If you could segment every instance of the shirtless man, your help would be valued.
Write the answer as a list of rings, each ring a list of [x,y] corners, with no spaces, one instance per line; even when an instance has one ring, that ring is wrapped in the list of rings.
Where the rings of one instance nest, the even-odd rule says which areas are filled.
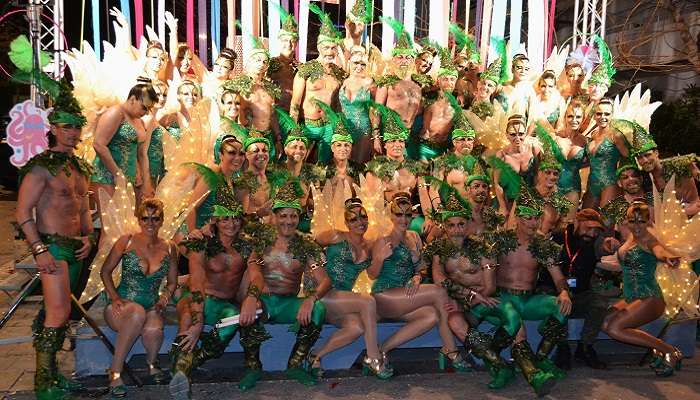
[[[452,94],[455,88],[458,74],[456,69],[449,60],[443,58],[438,75],[437,83],[438,89],[435,99],[425,98],[424,101],[423,124],[420,136],[420,143],[418,149],[418,155],[420,161],[426,162],[444,153],[447,149],[450,136],[453,126],[453,120],[457,112],[461,112],[461,108]]]
[[[270,58],[268,51],[260,44],[258,40],[254,39],[252,53],[248,58],[245,65],[246,74],[235,78],[225,84],[224,88],[241,94],[243,99],[241,106],[239,119],[242,125],[262,133],[274,146],[269,149],[271,159],[275,160],[275,156],[281,149],[281,141],[278,133],[272,130],[273,126],[272,121],[275,117],[273,106],[281,94],[280,87],[267,78],[267,74]]]
[[[642,127],[636,124],[632,149],[632,154],[643,171],[649,174],[656,189],[662,194],[670,178],[675,177],[675,192],[677,200],[680,201],[688,217],[696,215],[700,210],[700,201],[695,180],[700,174],[698,167],[698,157],[694,154],[683,155],[660,160],[657,146],[650,134]]]
[[[541,224],[538,230],[539,234],[549,237],[552,231],[563,228],[561,223],[563,218],[567,215],[569,209],[572,205],[570,201],[558,191],[558,181],[562,166],[546,152],[542,152],[546,154],[540,160],[538,169],[536,173],[535,184],[532,188],[526,186],[522,189],[517,203],[534,207],[533,202],[539,203],[543,211],[543,215],[541,219]]]
[[[424,248],[423,256],[426,261],[431,264],[434,283],[445,288],[452,300],[449,305],[450,312],[448,322],[453,333],[464,342],[466,348],[486,362],[493,380],[488,386],[493,389],[503,388],[514,376],[513,370],[490,345],[493,340],[490,336],[479,332],[476,328],[481,320],[487,319],[499,328],[503,326],[510,332],[509,337],[514,337],[520,325],[520,320],[518,314],[501,307],[499,301],[492,297],[495,292],[495,262],[489,259],[491,252],[485,241],[479,238],[466,235],[471,215],[470,204],[453,189],[440,191],[444,206],[440,214],[441,223],[446,235],[431,242]]]
[[[547,394],[555,383],[554,378],[563,378],[564,372],[557,369],[547,356],[555,345],[567,338],[566,316],[570,313],[572,305],[566,281],[557,263],[561,248],[537,233],[537,229],[541,221],[542,210],[519,205],[515,209],[517,224],[516,229],[500,231],[495,236],[493,247],[499,266],[496,271],[497,293],[501,302],[509,302],[523,320],[544,321],[538,328],[543,337],[535,356],[524,337],[524,331],[516,337],[512,350],[513,358],[522,371],[525,378],[539,396]],[[537,281],[538,271],[542,268],[547,269],[559,293],[557,297],[546,295],[535,295],[533,291]]]
[[[484,120],[488,117],[493,115],[494,97],[499,90],[502,77],[502,73],[500,63],[500,59],[496,59],[490,64],[484,72],[480,73],[476,86],[471,104],[469,109],[481,119]]]
[[[421,81],[425,76],[414,73],[416,53],[411,38],[398,21],[388,18],[381,18],[384,22],[388,23],[395,31],[398,38],[392,53],[392,60],[390,64],[390,73],[376,79],[377,88],[376,102],[384,105],[398,114],[405,127],[411,128],[421,109],[422,91]],[[378,125],[373,130],[374,147],[376,154],[382,154],[382,144]]]
[[[68,391],[78,390],[82,386],[59,374],[56,364],[56,352],[62,347],[67,328],[66,324],[71,310],[71,292],[76,288],[83,264],[94,245],[93,229],[88,202],[88,182],[91,172],[89,164],[73,154],[75,147],[80,143],[81,129],[86,123],[79,106],[68,87],[61,87],[60,95],[63,101],[57,104],[49,116],[50,125],[49,149],[31,159],[20,171],[20,184],[17,203],[16,220],[30,247],[39,271],[44,299],[44,308],[39,312],[34,325],[34,346],[36,353],[36,366],[34,380],[34,388],[37,399],[59,399],[68,398]]]
[[[470,202],[472,210],[471,219],[467,227],[467,235],[481,235],[487,232],[493,232],[501,226],[505,221],[505,217],[498,213],[497,209],[491,206],[490,185],[490,180],[488,175],[482,168],[480,163],[477,162],[472,172],[469,176],[466,183],[467,200]]]
[[[267,176],[267,169],[270,158],[268,150],[271,146],[269,140],[254,133],[244,141],[243,148],[246,154],[247,165],[247,169],[244,174],[254,181],[255,189],[242,194],[244,198],[242,203],[246,214],[251,214],[256,218],[266,217],[270,214],[271,198],[271,188]]]
[[[317,40],[318,58],[301,65],[294,79],[290,113],[293,120],[298,121],[302,114],[307,131],[306,136],[318,146],[317,162],[327,163],[331,158],[330,143],[333,131],[324,114],[317,104],[316,100],[332,105],[338,104],[338,91],[347,74],[335,63],[338,52],[339,35],[328,15],[322,12],[312,3],[309,8],[320,16],[322,24]]]
[[[263,293],[260,298],[270,323],[293,324],[291,329],[297,332],[297,338],[288,362],[287,376],[306,385],[314,385],[318,381],[312,371],[305,369],[304,365],[314,344],[320,335],[326,311],[324,305],[320,300],[331,287],[331,283],[322,266],[324,260],[322,249],[316,243],[297,232],[301,210],[300,200],[301,189],[292,178],[277,193],[272,207],[273,213],[272,225],[266,226],[276,232],[271,235],[276,239],[269,245],[262,246],[262,250],[253,252],[248,263],[256,263],[260,266],[264,282]],[[259,348],[265,336],[259,333],[265,331],[260,322],[241,331],[241,344],[244,349],[247,372],[239,387],[244,390],[253,388],[261,375],[262,364],[259,359]],[[305,298],[297,297],[302,281],[302,275],[313,279],[315,287],[304,286]]]
[[[280,54],[270,60],[270,64],[268,70],[268,76],[281,88],[281,95],[277,103],[279,107],[288,112],[291,104],[293,85],[293,81],[298,69],[299,63],[296,57],[296,50],[298,43],[298,29],[296,21],[293,16],[279,7],[282,25],[277,37]],[[276,4],[273,1],[268,4]]]
[[[190,399],[190,381],[191,372],[206,361],[221,357],[240,326],[248,326],[254,322],[260,294],[263,285],[261,272],[254,263],[246,265],[247,260],[253,250],[252,240],[240,238],[243,212],[242,207],[236,203],[232,196],[222,193],[217,199],[212,216],[212,226],[213,236],[187,240],[181,243],[188,251],[190,275],[187,286],[183,288],[177,307],[179,319],[178,332],[170,352],[174,374],[169,386],[169,390],[174,399]],[[202,335],[203,325],[215,325],[218,321],[241,314],[239,323],[220,328],[216,328]],[[237,294],[246,293],[239,312]],[[241,287],[244,273],[248,274],[245,287]],[[196,346],[201,339],[201,346]]]
[[[644,192],[642,186],[642,175],[641,171],[636,165],[630,164],[626,164],[617,169],[617,184],[624,193],[601,208],[601,214],[607,227],[611,229],[619,232],[624,242],[631,233],[626,222],[625,214],[630,205],[635,201],[641,200],[646,202],[651,210],[653,206],[653,196],[651,192]],[[650,214],[653,220],[653,209]]]
[[[354,3],[353,7],[346,17],[345,24],[345,37],[342,42],[344,60],[343,65],[347,71],[348,69],[348,63],[351,55],[351,51],[354,46],[362,46],[363,35],[367,24],[371,23],[373,18],[372,5],[372,1],[359,0]]]

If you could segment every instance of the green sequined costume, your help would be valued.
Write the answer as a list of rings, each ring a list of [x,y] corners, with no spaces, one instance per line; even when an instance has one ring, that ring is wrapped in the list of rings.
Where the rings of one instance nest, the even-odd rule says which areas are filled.
[[[586,148],[582,148],[570,159],[568,159],[563,162],[558,183],[558,187],[559,193],[564,194],[572,192],[581,192],[581,179],[579,170],[582,168],[586,154]]]
[[[409,248],[401,241],[397,246],[395,246],[392,253],[388,258],[384,260],[381,270],[377,279],[373,282],[372,289],[372,294],[380,293],[386,290],[399,287],[405,287],[415,273],[418,263],[413,261],[413,256]]]
[[[162,282],[167,277],[171,262],[171,258],[170,253],[164,256],[157,271],[147,275],[143,271],[141,267],[141,260],[137,255],[134,250],[130,250],[122,255],[122,278],[117,288],[117,292],[121,298],[132,301],[140,305],[146,310],[151,309],[156,303],[159,297],[159,290]]]
[[[590,152],[588,154],[590,162],[590,172],[588,180],[587,190],[595,197],[599,197],[605,187],[615,185],[617,180],[616,174],[617,164],[621,157],[621,155],[616,145],[606,137],[601,143],[594,154]]]
[[[362,87],[356,94],[354,99],[350,100],[347,96],[345,90],[341,89],[339,92],[339,99],[342,112],[346,117],[349,123],[348,127],[353,140],[353,159],[363,163],[371,160],[372,150],[372,143],[370,133],[372,128],[369,117],[369,111],[366,103],[371,99],[371,94],[368,88]]]
[[[148,154],[150,175],[153,183],[156,184],[165,176],[165,167],[163,147],[163,135],[166,130],[158,125],[152,132],[147,154]]]
[[[305,129],[306,137],[312,142],[317,143],[318,149],[318,163],[328,163],[331,159],[332,154],[331,151],[331,142],[333,134],[333,124],[320,122],[322,123],[320,125],[318,121],[307,120],[305,124]]]
[[[367,269],[371,261],[369,258],[363,262],[357,263],[354,262],[351,248],[349,243],[345,240],[328,246],[326,250],[326,256],[327,262],[325,267],[328,275],[331,280],[333,288],[337,290],[348,291],[352,290],[359,275],[363,270]]]
[[[137,164],[137,133],[134,127],[126,122],[122,122],[107,147],[116,165],[121,171],[130,183],[134,184],[136,180]],[[94,172],[90,180],[95,183],[111,185],[115,184],[114,178],[97,154],[93,163]]]
[[[621,265],[623,273],[623,297],[628,303],[638,299],[642,299],[652,297],[663,298],[661,290],[656,280],[655,274],[657,263],[657,259],[654,254],[645,250],[641,246],[638,245],[628,250],[621,261]]]
[[[56,234],[48,234],[40,233],[40,237],[45,244],[49,247],[49,253],[53,256],[56,261],[65,261],[68,265],[69,280],[71,292],[75,294],[84,263],[76,258],[75,251],[83,247],[84,243],[80,240]]]

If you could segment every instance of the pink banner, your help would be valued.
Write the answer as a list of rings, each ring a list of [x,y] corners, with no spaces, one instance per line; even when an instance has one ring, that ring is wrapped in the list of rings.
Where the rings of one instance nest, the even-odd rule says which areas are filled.
[[[144,21],[143,4],[143,0],[134,0],[135,22],[136,44],[136,48],[140,47],[140,41],[144,34]]]
[[[551,53],[553,46],[553,42],[554,22],[555,18],[556,0],[551,0],[551,3],[549,7],[549,25],[547,47],[547,51],[546,56],[548,57]]]
[[[195,43],[194,20],[194,0],[187,0],[186,5],[186,38],[188,46],[192,49],[196,48],[195,47]]]
[[[457,8],[458,2],[457,0],[453,0],[452,5],[451,22],[456,23],[457,21]]]

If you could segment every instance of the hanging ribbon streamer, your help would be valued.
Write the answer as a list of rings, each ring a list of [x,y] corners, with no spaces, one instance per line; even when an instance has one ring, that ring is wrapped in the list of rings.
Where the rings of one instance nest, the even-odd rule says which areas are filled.
[[[432,1],[429,13],[429,38],[435,41],[442,46],[447,46],[448,27],[449,13],[449,4],[448,0]]]
[[[528,51],[528,55],[531,65],[539,67],[543,65],[544,48],[545,48],[547,26],[542,22],[547,20],[547,16],[545,13],[544,2],[545,0],[528,0],[528,43],[527,47]]]
[[[278,9],[274,6],[270,6],[268,9],[268,20],[269,44],[269,51],[272,56],[277,56],[279,53],[279,42],[277,39],[278,34],[280,30],[280,17]],[[268,3],[273,3],[278,5],[281,7],[279,0],[269,0]]]
[[[458,0],[453,0],[452,4],[451,21],[451,22],[456,23],[457,21],[457,12]]]
[[[157,7],[157,21],[159,40],[161,44],[165,44],[165,22],[164,18],[165,8],[165,0],[158,0]]]
[[[299,47],[298,56],[300,62],[306,62],[307,41],[309,16],[308,0],[306,0],[299,2],[299,0],[295,0],[295,9],[298,10],[299,38]]]
[[[382,37],[381,35],[382,45],[381,50],[383,55],[388,58],[391,54],[391,51],[394,47],[394,33],[390,26],[386,24],[383,24],[382,29]],[[393,11],[394,9],[394,0],[382,0],[382,13],[384,17],[394,17]]]
[[[93,45],[95,53],[98,59],[100,59],[101,49],[100,26],[100,7],[99,0],[92,0],[91,3],[92,25],[93,35]]]
[[[141,39],[144,33],[144,23],[143,4],[143,0],[134,0],[135,27],[136,39],[136,47],[139,48],[140,46]]]
[[[554,21],[555,18],[556,0],[551,0],[551,3],[549,7],[549,27],[548,31],[547,50],[546,55],[548,58],[551,53],[553,46]]]
[[[484,0],[483,4],[482,27],[480,34],[481,34],[481,41],[480,54],[482,62],[489,62],[491,61],[488,57],[490,46],[491,17],[493,4],[492,0]]]
[[[207,37],[207,0],[198,0],[198,39],[199,57],[202,62],[206,65],[208,64]]]
[[[475,21],[475,41],[478,47],[481,45],[481,27],[482,29],[481,23],[483,11],[483,0],[477,0],[476,12]],[[482,59],[482,64],[484,61],[482,57]]]
[[[403,23],[406,30],[413,39],[415,36],[415,32],[416,10],[416,0],[404,0],[404,8]]]
[[[509,31],[511,47],[511,51],[517,51],[520,47],[521,36],[522,14],[522,0],[511,0],[510,23]],[[514,54],[510,54],[510,56]]]
[[[131,23],[131,17],[130,4],[129,0],[120,0],[120,8],[121,12],[124,16],[127,21],[127,22]]]
[[[227,0],[227,28],[228,34],[226,42],[227,47],[231,48],[235,48],[234,42],[235,32],[235,16],[234,18],[235,9],[234,0]]]
[[[491,29],[490,36],[493,37],[504,38],[505,30],[505,25],[507,9],[507,0],[495,0],[493,4],[491,22]]]
[[[220,9],[221,7],[220,0],[211,0],[211,4],[212,8],[211,13],[211,27],[210,25],[212,45],[216,48],[217,52],[221,50],[220,23]],[[212,54],[214,57],[214,53],[212,49]]]
[[[465,24],[464,22],[465,31],[468,35],[469,31],[469,27],[470,7],[470,0],[466,0],[465,9]]]
[[[191,49],[195,48],[194,21],[194,0],[187,0],[186,7],[186,40],[188,45]]]

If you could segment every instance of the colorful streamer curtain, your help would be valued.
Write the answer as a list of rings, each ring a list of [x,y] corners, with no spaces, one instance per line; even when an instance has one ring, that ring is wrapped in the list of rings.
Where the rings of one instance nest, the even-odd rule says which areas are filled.
[[[416,0],[404,0],[403,19],[403,23],[406,30],[412,38],[415,37],[416,8]]]
[[[279,54],[279,44],[277,38],[280,28],[280,16],[278,11],[276,7],[270,6],[268,9],[268,17],[269,47],[270,55],[275,56]],[[269,0],[268,3],[274,3],[281,6],[279,0]]]
[[[165,9],[165,0],[158,0],[157,9],[158,33],[159,39],[162,44],[165,44],[165,21],[164,17]]]
[[[220,0],[211,0],[211,22],[210,26],[211,34],[211,40],[214,47],[219,51],[221,50],[221,28],[220,24],[221,16],[221,5]]]
[[[527,47],[528,51],[528,57],[530,60],[531,65],[539,66],[543,65],[544,55],[544,51],[546,43],[547,24],[544,22],[547,21],[547,16],[545,10],[545,0],[528,0],[528,43]]]
[[[381,50],[383,55],[386,57],[390,56],[391,51],[394,47],[394,33],[392,29],[386,24],[382,24],[382,34],[381,38],[382,42]],[[382,0],[382,13],[384,17],[395,17],[394,12],[394,0]]]
[[[196,48],[195,47],[194,22],[194,0],[187,0],[186,5],[186,38],[188,46],[192,49]]]
[[[300,62],[306,62],[307,43],[308,41],[307,35],[308,33],[308,27],[309,13],[308,2],[305,0],[300,2],[299,0],[295,0],[295,10],[298,10],[299,36],[299,45],[298,56]]]
[[[136,39],[136,48],[140,47],[141,39],[144,34],[144,21],[143,4],[143,0],[134,0],[135,27]]]
[[[198,0],[198,39],[199,57],[206,66],[208,63],[208,54],[207,50],[208,46],[207,33],[207,0]]]
[[[511,44],[511,48],[519,48],[521,39],[522,13],[522,0],[510,0],[511,4],[510,19],[509,35]]]
[[[95,53],[99,60],[101,51],[100,25],[100,7],[99,0],[92,0],[91,3],[92,25],[93,33],[93,46]]]

